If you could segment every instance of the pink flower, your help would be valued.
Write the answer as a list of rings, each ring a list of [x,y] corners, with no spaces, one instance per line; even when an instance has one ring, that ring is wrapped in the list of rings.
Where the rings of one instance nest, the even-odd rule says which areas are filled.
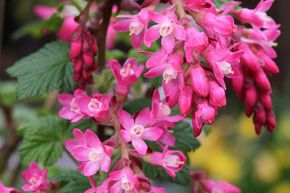
[[[269,16],[264,12],[266,12],[270,9],[274,1],[275,0],[261,0],[260,2],[255,9],[251,10],[252,9],[243,8],[233,12],[235,16],[236,17],[243,22],[248,23],[254,26],[255,27],[262,28],[270,28],[276,25],[275,21]]]
[[[169,53],[173,50],[175,43],[175,39],[185,41],[186,37],[186,33],[182,25],[178,23],[177,17],[176,17],[175,13],[171,11],[164,15],[158,14],[160,13],[152,12],[150,14],[150,18],[158,25],[154,25],[148,29],[145,35],[145,40],[144,42],[146,46],[151,47],[152,43],[156,41],[162,36],[161,44],[164,49]]]
[[[112,185],[109,188],[109,192],[112,193],[122,193],[120,192],[129,193],[138,193],[137,189],[138,187],[138,179],[137,177],[130,168],[126,167],[120,170],[114,171],[109,175],[109,180],[110,180]]]
[[[79,107],[82,113],[83,113],[87,116],[92,117],[94,117],[95,120],[99,122],[104,122],[108,120],[108,118],[109,112],[108,114],[109,105],[111,100],[111,96],[112,95],[108,94],[105,96],[104,96],[101,94],[96,94],[91,97],[90,97],[86,95],[82,95],[76,98],[76,103]]]
[[[215,48],[211,46],[207,50],[204,57],[205,57],[206,61],[212,66],[215,76],[219,83],[223,88],[225,88],[224,77],[225,76],[229,78],[235,77],[240,75],[238,74],[240,74],[238,66],[240,63],[240,59],[243,54],[243,51],[241,51],[231,52],[230,50],[221,48]]]
[[[173,150],[169,150],[167,146],[164,148],[162,153],[158,152],[153,152],[150,156],[150,162],[151,164],[163,167],[166,171],[171,177],[176,177],[176,172],[180,171],[183,167],[186,161],[186,156],[180,151]]]
[[[159,91],[156,89],[153,94],[152,101],[152,110],[150,114],[151,120],[152,121],[150,122],[157,123],[157,125],[161,127],[163,126],[174,127],[174,123],[181,121],[183,118],[182,116],[178,115],[174,116],[170,116],[171,112],[171,110],[166,100],[164,100],[160,102],[160,98]]]
[[[205,188],[206,192],[211,193],[223,192],[228,193],[240,193],[241,191],[236,187],[226,182],[219,182],[208,179],[203,182],[204,190]]]
[[[99,170],[107,172],[110,168],[112,149],[110,146],[103,145],[95,133],[88,129],[84,133],[78,129],[74,129],[73,134],[76,140],[72,140],[70,139],[66,140],[65,145],[66,148],[70,153],[76,160],[80,161],[80,165],[79,168],[83,175],[87,176],[91,176],[97,173]]]
[[[41,193],[50,189],[50,183],[47,179],[47,169],[45,169],[41,170],[36,162],[32,162],[29,166],[28,170],[27,170],[22,173],[22,176],[26,184],[23,185],[22,188],[24,191],[36,193]]]
[[[189,86],[184,86],[181,90],[178,102],[179,110],[180,110],[180,114],[185,117],[189,114],[192,106],[193,98],[193,92],[191,87]]]
[[[127,18],[129,19],[122,20],[115,23],[114,26],[113,26],[116,31],[127,32],[125,31],[130,31],[131,41],[131,43],[134,48],[138,48],[140,47],[142,43],[144,38],[144,34],[145,34],[147,30],[147,26],[149,22],[149,13],[148,9],[144,8],[138,14],[134,15],[120,15],[116,17],[121,18]]]
[[[17,193],[18,191],[14,188],[9,187],[5,187],[3,183],[1,181],[0,183],[0,192],[3,193]]]
[[[157,141],[161,136],[163,132],[161,128],[154,126],[156,127],[147,127],[147,126],[150,122],[150,112],[149,108],[144,108],[146,109],[141,110],[136,117],[134,121],[133,117],[130,114],[123,110],[119,110],[119,119],[123,128],[120,132],[119,134],[126,142],[130,142],[131,141],[134,148],[138,153],[142,155],[146,154],[147,150],[147,146],[144,140],[155,141]]]
[[[187,62],[190,63],[195,59],[196,60],[198,60],[200,53],[202,53],[207,46],[208,44],[208,39],[205,33],[203,32],[198,31],[197,29],[193,27],[190,27],[186,29],[187,34],[187,38],[185,42],[184,47],[186,59]]]
[[[63,9],[59,14],[64,20],[62,25],[57,35],[59,39],[63,40],[64,41],[70,41],[71,39],[72,34],[77,27],[78,27],[78,23],[75,22],[74,17],[75,15],[76,17],[79,13],[76,9],[75,7],[69,5],[65,5]],[[57,9],[54,7],[49,7],[41,5],[38,5],[34,7],[34,12],[40,19],[47,20],[55,13],[57,13]]]
[[[62,118],[66,119],[71,120],[72,123],[77,122],[84,118],[85,118],[85,114],[82,112],[81,111],[80,107],[76,102],[76,98],[83,96],[85,96],[85,92],[79,89],[76,89],[73,94],[74,95],[70,94],[63,93],[58,95],[58,102],[63,106],[59,112],[59,116]]]
[[[136,59],[132,58],[128,58],[125,62],[123,66],[121,67],[120,63],[116,60],[111,60],[109,63],[111,70],[117,81],[116,91],[117,93],[125,96],[126,95],[130,92],[130,86],[137,81],[139,77],[143,71],[144,70],[144,66],[138,66]]]
[[[216,83],[216,81],[210,81],[209,84],[209,100],[211,105],[215,107],[222,107],[226,105],[226,97],[224,88],[223,88]]]
[[[200,65],[196,65],[191,69],[190,74],[192,85],[191,83],[193,92],[200,96],[207,97],[209,93],[209,85],[208,80],[205,73],[204,69]]]
[[[197,101],[196,109],[193,113],[192,118],[192,122],[194,135],[195,137],[199,136],[202,130],[202,128],[204,125],[205,124],[211,124],[214,122],[216,113],[217,113],[216,109],[210,105],[209,104],[206,100],[199,100],[201,101]]]

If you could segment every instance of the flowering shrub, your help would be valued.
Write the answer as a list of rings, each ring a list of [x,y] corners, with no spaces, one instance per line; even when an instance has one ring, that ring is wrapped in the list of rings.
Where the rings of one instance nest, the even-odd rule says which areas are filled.
[[[24,58],[8,69],[9,74],[19,80],[18,98],[25,99],[58,90],[57,98],[60,108],[58,112],[59,118],[49,116],[43,117],[36,122],[23,125],[20,130],[24,140],[20,148],[20,156],[23,164],[29,164],[29,169],[22,174],[26,184],[21,187],[24,192],[42,193],[47,192],[123,193],[164,193],[165,189],[154,185],[153,180],[158,178],[181,184],[192,183],[192,193],[206,192],[240,193],[239,188],[225,182],[212,180],[204,172],[189,171],[187,153],[199,147],[198,137],[203,133],[204,129],[214,122],[220,108],[226,107],[226,89],[230,86],[245,103],[246,116],[253,116],[256,133],[260,134],[264,126],[270,133],[274,131],[276,123],[271,100],[271,86],[267,75],[276,74],[280,71],[273,60],[277,57],[274,49],[275,41],[280,35],[279,26],[266,12],[275,0],[261,0],[254,10],[241,7],[238,1],[188,0],[145,0],[141,5],[132,0],[77,1],[63,1],[58,8],[39,6],[35,7],[35,14],[45,21],[45,33],[56,33],[60,41],[49,43],[35,53]],[[36,162],[49,166],[54,164],[61,156],[64,149],[78,165],[77,169],[85,178],[74,172],[57,176],[52,179],[47,179],[47,169],[41,169]],[[121,41],[121,57],[117,57],[118,35],[130,36],[130,43],[133,49],[128,51],[126,43]],[[1,182],[0,189],[3,193],[20,192],[13,188],[7,188]],[[55,91],[47,97],[54,105]]]

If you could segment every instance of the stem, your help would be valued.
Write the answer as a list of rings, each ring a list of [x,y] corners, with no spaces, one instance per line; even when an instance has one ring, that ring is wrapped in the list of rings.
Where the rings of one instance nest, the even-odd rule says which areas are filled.
[[[108,0],[103,3],[103,5],[96,11],[99,11],[101,13],[102,17],[101,21],[102,21],[100,28],[97,31],[96,38],[97,36],[98,52],[98,64],[99,70],[100,72],[105,65],[106,61],[106,41],[108,28],[110,21],[112,12],[112,8],[114,4],[115,1],[113,0]]]
[[[119,141],[121,145],[121,156],[127,159],[129,159],[129,154],[127,145],[122,138],[120,138],[118,134],[117,134]],[[114,117],[113,124],[116,131],[116,133],[120,133],[119,132],[121,128],[121,126],[119,122],[118,121],[117,117]]]
[[[92,176],[88,176],[88,178],[92,187],[92,188],[96,188],[96,184]]]
[[[186,16],[186,14],[183,6],[183,2],[180,0],[171,0],[173,5],[174,4],[175,4],[177,9],[177,12],[180,18],[180,19]]]
[[[82,12],[83,8],[81,4],[80,4],[78,0],[71,0],[71,3],[77,8],[79,12]]]

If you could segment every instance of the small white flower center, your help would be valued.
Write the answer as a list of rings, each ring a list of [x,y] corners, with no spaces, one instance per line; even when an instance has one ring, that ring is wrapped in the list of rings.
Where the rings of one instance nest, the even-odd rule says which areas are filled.
[[[144,131],[144,127],[141,125],[134,125],[131,129],[131,134],[133,137],[140,138],[142,135]]]
[[[126,77],[134,74],[134,70],[131,68],[131,64],[129,62],[125,67],[120,70],[120,73],[123,78],[125,78]]]
[[[166,84],[173,79],[176,79],[177,77],[177,73],[172,67],[168,67],[163,73],[163,79],[164,79]]]
[[[40,185],[42,181],[42,177],[37,175],[34,175],[29,179],[29,183],[35,186],[36,186]]]
[[[103,157],[102,152],[98,151],[95,149],[91,149],[89,153],[88,158],[90,161],[100,161],[102,158]]]
[[[141,23],[137,21],[132,21],[129,25],[129,31],[130,31],[129,35],[134,35],[132,34],[137,35],[138,35],[143,31],[144,25]]]
[[[100,111],[102,106],[102,103],[96,99],[92,98],[94,99],[91,99],[88,105],[88,110],[93,113],[96,113]]]
[[[184,164],[184,162],[180,160],[180,158],[176,155],[168,155],[164,157],[163,162],[165,166],[175,168],[179,167],[182,164]]]
[[[218,63],[218,64],[224,75],[225,73],[226,75],[229,74],[234,74],[234,71],[232,69],[231,64],[225,61],[222,61],[224,62]]]
[[[159,106],[160,112],[162,116],[166,116],[170,115],[171,111],[171,110],[167,104],[159,103]]]
[[[167,22],[163,22],[160,26],[159,32],[162,37],[165,37],[171,34],[172,33],[174,28],[172,22],[170,21],[165,21]]]
[[[75,98],[73,98],[70,103],[70,110],[76,113],[79,113],[80,111],[80,109],[76,103]]]
[[[125,176],[123,176],[121,182],[121,186],[124,191],[129,191],[133,189],[134,187],[134,185],[130,182],[129,181]]]

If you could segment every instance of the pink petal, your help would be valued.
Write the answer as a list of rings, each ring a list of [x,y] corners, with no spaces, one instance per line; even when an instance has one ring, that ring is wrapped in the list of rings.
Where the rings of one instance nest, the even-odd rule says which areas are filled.
[[[89,150],[90,152],[89,148],[83,146],[79,146],[75,148],[71,151],[72,156],[77,160],[80,161],[86,161],[88,160]]]
[[[143,75],[148,78],[152,78],[156,77],[160,75],[164,72],[165,66],[164,64],[158,64],[152,68]]]
[[[96,148],[101,146],[101,143],[97,135],[92,131],[88,129],[87,129],[85,133],[86,140],[89,147],[92,147]]]
[[[58,96],[58,102],[63,105],[69,105],[71,101],[73,98],[74,97],[70,94],[64,93],[60,94]]]
[[[179,25],[175,25],[175,33],[176,39],[185,41],[186,37],[186,33],[184,28],[182,27],[184,26]]]
[[[49,18],[56,12],[56,8],[52,7],[45,6],[39,5],[38,5],[34,7],[34,13],[41,19],[45,20]]]
[[[133,47],[136,48],[136,49],[141,47],[143,41],[144,35],[144,29],[140,34],[136,35],[137,34],[132,34],[131,37],[131,42]]]
[[[171,34],[167,35],[169,36],[162,37],[161,44],[163,48],[168,52],[166,53],[171,53],[172,49],[173,50],[175,43],[175,38],[173,33]]]
[[[134,121],[131,115],[127,112],[123,110],[120,110],[118,114],[119,114],[119,117],[121,124],[124,128],[124,129],[128,130],[134,125]]]
[[[145,142],[141,139],[134,138],[133,140],[132,138],[132,144],[135,150],[141,155],[145,155],[147,151],[147,147],[148,148]]]
[[[105,156],[101,164],[101,170],[105,172],[108,172],[110,168],[111,160],[109,156]]]
[[[80,130],[75,128],[74,130],[73,128],[73,134],[77,141],[81,144],[86,145],[86,139],[84,133]]]
[[[82,173],[86,176],[91,176],[96,174],[99,169],[100,165],[98,162],[95,162],[92,161],[88,162],[84,165],[82,169]]]
[[[124,19],[126,20],[122,20],[117,22],[113,25],[113,28],[117,31],[121,32],[125,32],[129,31],[129,26],[131,22],[131,19]]]
[[[121,130],[119,133],[119,134],[123,140],[126,140],[124,141],[128,142],[132,140],[130,133],[126,130]]]
[[[154,141],[158,140],[161,136],[163,134],[163,130],[157,127],[148,127],[147,129],[146,127],[143,133],[142,138],[147,140]]]
[[[146,126],[150,120],[150,111],[149,107],[147,108],[145,108],[139,112],[135,120],[135,124],[139,124],[143,126]]]
[[[160,36],[159,30],[160,26],[159,25],[155,25],[151,27],[150,27],[145,34],[144,41],[144,42],[147,47],[151,47],[152,43],[158,40]]]

